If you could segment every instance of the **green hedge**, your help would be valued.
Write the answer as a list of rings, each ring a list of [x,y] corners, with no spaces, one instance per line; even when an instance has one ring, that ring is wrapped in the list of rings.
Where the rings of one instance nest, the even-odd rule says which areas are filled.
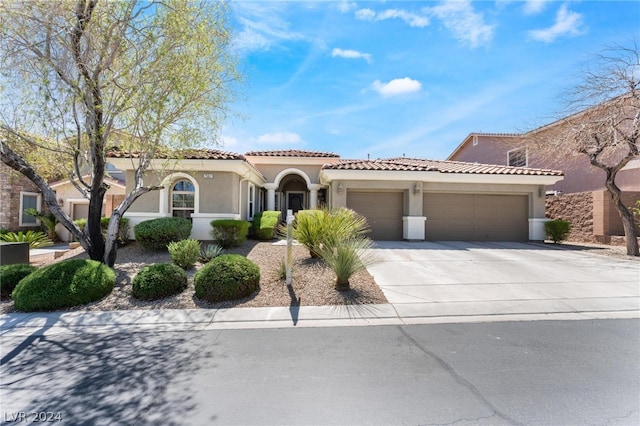
[[[159,299],[177,294],[184,290],[187,286],[187,276],[185,271],[175,264],[163,263],[145,266],[135,277],[132,282],[132,296],[138,299],[145,300],[154,300]]]
[[[167,245],[171,242],[185,240],[191,235],[192,223],[187,219],[176,217],[167,217],[163,218],[154,219],[141,222],[134,227],[135,240],[144,248],[152,250],[167,250]]]
[[[37,270],[21,280],[13,292],[12,296],[17,310],[26,312],[37,311],[49,311],[86,304],[102,298],[111,292],[115,284],[115,272],[104,264],[97,261],[82,259],[73,259],[59,262]]]
[[[216,243],[225,248],[241,245],[246,240],[250,224],[249,222],[241,220],[215,220],[210,223],[213,228],[211,232],[211,236]]]
[[[255,237],[260,240],[271,240],[274,236],[275,230],[280,220],[280,211],[263,211],[263,212],[255,214],[253,220],[253,228],[255,233]]]
[[[118,244],[125,245],[129,240],[129,219],[125,217],[121,217],[120,219],[117,237]],[[102,232],[105,236],[106,234],[110,219],[110,217],[102,217],[100,222]]]
[[[12,264],[8,265],[0,266],[0,299],[8,299],[15,288],[21,280],[36,270],[37,270],[37,267],[26,264]]]
[[[196,273],[194,280],[195,286],[195,295],[200,299],[211,302],[215,302],[239,299],[248,296],[259,289],[260,273],[259,267],[254,263],[241,255],[233,254],[227,254],[216,257],[212,260]]]

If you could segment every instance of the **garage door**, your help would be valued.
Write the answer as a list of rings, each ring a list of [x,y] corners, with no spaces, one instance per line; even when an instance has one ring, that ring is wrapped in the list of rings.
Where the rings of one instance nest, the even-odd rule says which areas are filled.
[[[367,218],[371,231],[369,237],[375,240],[402,240],[403,193],[399,192],[381,192],[377,193],[367,192],[355,192],[349,191],[347,194],[347,207],[352,209]]]
[[[492,195],[470,194],[447,194],[425,193],[423,200],[423,213],[426,218],[426,239],[433,241],[457,240],[462,241],[528,241],[528,197],[523,195]]]

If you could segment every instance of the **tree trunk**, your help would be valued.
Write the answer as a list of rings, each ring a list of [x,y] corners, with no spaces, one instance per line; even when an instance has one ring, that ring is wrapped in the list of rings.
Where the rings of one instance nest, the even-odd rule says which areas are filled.
[[[621,191],[615,183],[615,174],[608,172],[605,185],[611,197],[611,199],[621,218],[626,239],[626,243],[627,255],[634,256],[640,256],[637,238],[637,233],[632,212],[623,204],[621,197]]]

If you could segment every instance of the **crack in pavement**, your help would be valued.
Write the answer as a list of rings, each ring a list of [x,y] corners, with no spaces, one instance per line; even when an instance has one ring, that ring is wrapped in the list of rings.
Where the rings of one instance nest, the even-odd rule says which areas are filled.
[[[484,396],[472,383],[456,372],[454,368],[437,355],[423,346],[410,335],[401,325],[397,327],[404,336],[417,348],[426,355],[438,363],[457,383],[466,388],[481,402],[493,412],[497,416],[505,421],[517,426],[524,426],[524,424],[513,419],[501,411],[488,400]]]

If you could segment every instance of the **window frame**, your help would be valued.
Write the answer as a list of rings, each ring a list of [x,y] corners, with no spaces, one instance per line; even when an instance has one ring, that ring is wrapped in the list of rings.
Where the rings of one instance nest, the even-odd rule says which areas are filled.
[[[507,151],[507,166],[516,167],[528,167],[528,151],[526,147],[519,147],[521,148],[517,148]],[[518,152],[523,152],[524,154],[524,165],[515,165],[511,164],[511,158],[513,154],[517,153]]]
[[[253,216],[254,216],[256,212],[255,205],[255,193],[256,195],[255,185],[252,183],[248,183],[247,194],[247,216],[248,220],[253,220]]]
[[[19,227],[37,227],[42,226],[40,222],[36,217],[34,222],[24,222],[25,216],[34,217],[24,213],[24,197],[36,197],[36,210],[41,211],[42,199],[42,195],[39,193],[25,191],[21,191],[20,194],[19,220]]]
[[[169,211],[172,217],[177,217],[174,215],[174,211],[191,211],[187,219],[191,219],[193,214],[196,212],[195,206],[196,208],[196,186],[191,180],[181,176],[176,179],[177,180],[172,181],[169,196]],[[174,207],[174,194],[183,195],[191,195],[193,198],[193,207]],[[180,190],[177,191],[173,189],[181,182],[186,182],[194,189],[190,191]],[[180,217],[186,217],[184,216],[177,216]]]

